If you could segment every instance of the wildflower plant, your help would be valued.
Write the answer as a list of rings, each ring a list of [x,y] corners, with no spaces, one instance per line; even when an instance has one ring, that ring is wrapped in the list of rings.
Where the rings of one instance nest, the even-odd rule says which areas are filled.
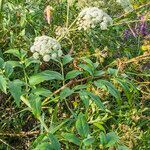
[[[147,18],[143,17],[137,20],[138,16],[145,16],[144,10],[148,8],[148,4],[144,4],[134,12],[130,11],[126,13],[122,10],[115,0],[106,1],[102,0],[100,5],[88,3],[85,7],[79,7],[79,1],[74,0],[60,1],[36,1],[31,0],[25,1],[15,1],[11,0],[8,2],[0,1],[0,15],[1,19],[0,34],[0,113],[2,116],[0,122],[0,143],[0,149],[8,149],[59,150],[63,149],[78,150],[95,150],[99,149],[104,150],[110,149],[125,150],[132,148],[145,150],[150,149],[148,141],[149,137],[148,125],[149,113],[149,74],[148,74],[150,54],[149,53],[149,32],[147,32],[148,24]],[[119,4],[132,8],[127,0],[128,4],[120,4],[124,1],[118,1]],[[127,35],[126,41],[124,38],[124,31],[128,31]],[[133,32],[137,35],[134,37],[130,36]],[[106,5],[105,8],[97,7]],[[91,0],[84,0],[85,3]],[[17,139],[15,144],[14,139]]]

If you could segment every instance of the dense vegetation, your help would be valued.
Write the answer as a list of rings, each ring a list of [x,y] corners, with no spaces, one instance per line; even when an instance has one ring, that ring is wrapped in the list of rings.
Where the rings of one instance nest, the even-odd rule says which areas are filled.
[[[5,150],[24,150],[28,149],[43,150],[99,150],[149,150],[150,148],[150,111],[149,107],[150,93],[150,38],[149,23],[150,15],[149,11],[150,5],[149,0],[45,0],[0,0],[0,149]]]

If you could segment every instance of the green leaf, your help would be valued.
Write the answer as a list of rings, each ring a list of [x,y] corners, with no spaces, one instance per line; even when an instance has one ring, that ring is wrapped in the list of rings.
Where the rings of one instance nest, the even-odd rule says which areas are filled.
[[[94,63],[88,58],[82,58],[83,61],[87,63],[90,67],[94,69],[95,67]]]
[[[79,92],[80,97],[84,104],[87,110],[89,107],[89,97],[87,93],[88,92],[82,91]]]
[[[130,100],[131,96],[131,94],[129,86],[128,87],[127,81],[124,81],[120,79],[116,78],[115,81],[116,81],[120,84],[123,89],[128,100]]]
[[[73,71],[68,72],[66,76],[66,80],[76,78],[74,77],[78,77],[77,76],[82,74],[82,71],[77,70],[73,70]]]
[[[95,77],[98,77],[104,75],[106,73],[104,71],[98,70],[100,71],[95,71],[94,74]]]
[[[108,68],[108,72],[110,75],[117,76],[118,72],[118,69]]]
[[[29,101],[31,106],[32,112],[36,118],[39,118],[41,114],[41,98],[39,96],[31,94],[29,98]]]
[[[43,134],[38,137],[34,142],[32,145],[32,150],[34,147],[34,150],[61,150],[60,144],[57,138],[52,134],[48,133],[49,134]]]
[[[103,127],[102,123],[96,122],[92,124],[100,129],[100,130],[105,132],[105,128]]]
[[[44,134],[40,134],[35,140],[32,144],[32,146],[31,144],[32,148],[37,146],[43,139],[46,135],[45,132]]]
[[[23,65],[18,61],[7,61],[7,63],[11,65],[13,68],[17,67],[21,67],[22,69]]]
[[[0,90],[4,92],[6,94],[7,94],[7,90],[6,92],[7,87],[7,83],[6,78],[4,78],[1,74],[0,76]]]
[[[38,89],[35,89],[31,92],[34,93],[36,95],[40,96],[44,96],[45,97],[49,96],[52,92],[44,88],[36,88]]]
[[[0,57],[0,68],[2,69],[4,64],[4,60]]]
[[[84,115],[81,113],[80,113],[76,122],[76,128],[78,132],[80,135],[81,136],[85,138],[88,136],[89,132],[89,126]]]
[[[48,143],[48,142],[44,142],[38,145],[37,146],[37,147],[32,150],[55,150],[53,149],[52,148],[51,144]]]
[[[4,65],[5,73],[6,77],[10,77],[10,76],[13,72],[13,68],[11,64],[10,66],[10,64],[6,62]]]
[[[29,78],[29,81],[30,85],[34,86],[35,85],[41,83],[45,81],[54,80],[54,79],[59,80],[63,80],[62,75],[60,73],[53,71],[45,70],[47,71],[44,71],[40,73],[34,75]]]
[[[83,140],[84,145],[87,146],[92,145],[94,143],[95,139],[93,137],[89,136],[89,137]]]
[[[8,53],[13,55],[18,58],[20,58],[21,57],[20,52],[18,49],[10,49],[4,52],[7,53]]]
[[[62,100],[66,98],[74,93],[74,91],[67,87],[63,89],[60,94],[60,99]]]
[[[107,144],[106,147],[111,147],[115,145],[119,140],[118,134],[117,136],[115,132],[111,132],[107,134],[106,135]]]
[[[106,136],[103,131],[102,133],[101,131],[100,136],[100,144],[102,144],[104,146],[107,142]]]
[[[78,66],[86,71],[87,71],[92,77],[94,73],[92,68],[85,64],[82,64],[78,65]]]
[[[73,59],[71,56],[72,55],[67,54],[69,55],[65,55],[63,58],[63,65],[65,65],[71,62]]]
[[[87,88],[87,85],[78,85],[74,87],[73,90],[75,91],[82,90]]]
[[[9,88],[9,90],[14,99],[16,104],[17,104],[18,107],[20,104],[21,99],[20,98],[23,93],[22,94],[22,90],[23,82],[19,80],[16,80],[9,82],[8,86]]]
[[[64,119],[66,120],[62,121],[62,123],[61,123],[57,126],[50,129],[50,133],[53,134],[57,131],[63,127],[61,126],[63,126],[71,119]]]
[[[35,59],[31,57],[27,59],[25,59],[25,66],[26,68],[32,64],[36,64],[41,62],[40,61]]]
[[[52,150],[61,150],[61,148],[60,144],[58,140],[53,134],[49,133],[48,136],[49,140],[50,139]]]
[[[99,80],[94,82],[95,85],[99,88],[104,88],[101,86],[106,86],[109,93],[116,98],[119,105],[121,104],[121,96],[119,91],[115,88],[113,84],[105,80],[100,80],[102,79]]]
[[[105,108],[99,97],[99,96],[92,94],[94,93],[88,92],[88,94],[90,97],[101,110],[105,111]]]
[[[80,146],[81,141],[80,140],[80,139],[73,134],[71,133],[64,133],[62,136],[68,141],[77,145]]]

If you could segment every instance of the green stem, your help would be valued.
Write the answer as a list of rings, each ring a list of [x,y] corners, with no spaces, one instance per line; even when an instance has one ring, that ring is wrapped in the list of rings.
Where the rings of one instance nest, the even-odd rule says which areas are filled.
[[[66,28],[68,28],[69,20],[69,9],[70,11],[69,7],[69,5],[70,7],[69,2],[67,2],[67,17],[66,24]]]
[[[26,72],[25,67],[23,67],[24,79],[25,79],[26,87],[26,92],[28,92],[28,77]]]
[[[49,129],[42,118],[40,117],[42,116],[38,117],[38,121],[39,120],[41,124],[44,128],[46,131],[47,132],[49,132]]]
[[[63,87],[65,85],[65,81],[64,72],[63,64],[61,62],[60,64],[61,66],[61,70],[63,78]]]

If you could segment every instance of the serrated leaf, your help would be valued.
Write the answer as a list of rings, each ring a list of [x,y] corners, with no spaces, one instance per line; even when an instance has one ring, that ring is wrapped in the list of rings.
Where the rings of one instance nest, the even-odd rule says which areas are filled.
[[[77,70],[73,70],[73,71],[68,72],[66,76],[66,80],[76,78],[77,76],[82,74],[82,71]]]
[[[45,81],[54,80],[63,80],[62,75],[60,73],[53,71],[45,70],[47,71],[44,71],[40,73],[34,75],[29,78],[29,81],[30,85],[34,86],[35,85],[41,83]]]
[[[7,86],[7,82],[5,78],[1,75],[0,76],[0,90],[4,92],[6,94],[7,94],[7,90],[6,92]]]
[[[65,55],[63,58],[63,65],[65,65],[71,62],[73,59],[71,56],[72,55]]]
[[[85,138],[88,136],[89,132],[89,126],[84,115],[81,113],[78,115],[78,118],[76,122],[76,128],[78,132],[80,135],[81,136]]]
[[[66,140],[79,146],[81,142],[80,139],[73,134],[71,133],[64,133],[63,136]]]

